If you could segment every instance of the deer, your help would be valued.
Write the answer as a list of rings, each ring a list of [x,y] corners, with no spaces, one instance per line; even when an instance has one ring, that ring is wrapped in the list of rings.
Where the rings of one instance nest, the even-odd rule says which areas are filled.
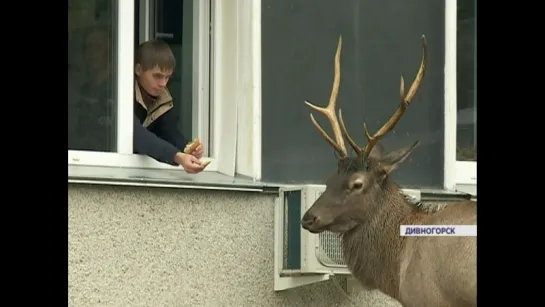
[[[418,89],[425,74],[428,56],[426,38],[422,35],[422,55],[419,70],[406,95],[404,89],[404,79],[401,73],[400,100],[399,106],[390,118],[372,137],[365,122],[363,126],[367,144],[360,148],[347,132],[340,107],[337,116],[335,111],[340,82],[340,56],[343,42],[340,35],[334,60],[334,75],[333,86],[327,107],[319,107],[305,100],[311,109],[324,115],[331,124],[335,142],[317,122],[310,111],[310,119],[320,134],[338,153],[336,170],[326,179],[324,191],[304,214],[301,220],[302,229],[314,234],[328,231],[339,234],[342,241],[343,255],[350,273],[364,289],[378,290],[396,300],[404,307],[455,307],[476,306],[476,236],[401,236],[400,225],[476,225],[476,201],[469,200],[453,201],[431,210],[421,202],[413,202],[394,181],[390,175],[406,160],[419,144],[418,140],[403,148],[387,153],[379,141],[396,126],[410,104]],[[355,152],[355,156],[348,154],[344,142],[345,138]]]

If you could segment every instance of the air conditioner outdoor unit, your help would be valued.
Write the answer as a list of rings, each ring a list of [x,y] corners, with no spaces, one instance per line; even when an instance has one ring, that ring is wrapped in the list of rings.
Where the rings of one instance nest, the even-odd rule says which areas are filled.
[[[329,231],[325,231],[319,234],[313,234],[299,226],[301,238],[301,273],[314,273],[350,275],[343,257],[342,237],[338,233],[334,233]],[[299,217],[299,222],[305,212],[309,209],[325,190],[325,185],[305,185],[302,190],[301,213]]]
[[[301,227],[301,218],[326,188],[322,185],[305,185],[303,186],[293,186],[281,188],[275,206],[275,290],[282,290],[329,279],[332,274],[350,275],[343,258],[341,237],[337,234],[327,231],[320,234],[312,234]]]

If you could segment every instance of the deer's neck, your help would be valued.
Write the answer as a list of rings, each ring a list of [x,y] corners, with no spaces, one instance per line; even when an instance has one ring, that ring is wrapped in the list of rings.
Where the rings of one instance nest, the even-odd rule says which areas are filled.
[[[394,298],[398,298],[400,271],[400,255],[405,241],[400,235],[400,226],[409,218],[414,207],[408,203],[395,185],[388,184],[378,206],[377,211],[372,213],[368,219],[362,222],[357,226],[343,235],[343,246],[345,258],[348,266],[355,278],[368,288],[373,289],[379,289]]]

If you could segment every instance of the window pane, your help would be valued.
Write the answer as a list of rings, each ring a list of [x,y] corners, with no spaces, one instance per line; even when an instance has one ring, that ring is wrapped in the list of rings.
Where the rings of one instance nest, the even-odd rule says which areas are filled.
[[[168,88],[173,98],[174,104],[174,110],[179,117],[179,128],[181,132],[188,141],[192,140],[195,133],[192,130],[193,88],[193,0],[155,0],[155,14],[154,18],[155,24],[155,38],[161,39],[168,43],[176,59],[176,66],[175,71],[168,83]]]
[[[69,53],[68,76],[68,149],[73,150],[101,151],[110,152],[116,151],[116,130],[117,110],[115,78],[116,54],[117,1],[103,0],[70,0],[68,14]]]
[[[380,1],[346,1],[314,0],[311,7],[287,1],[262,0],[261,30],[262,34],[262,180],[271,182],[308,183],[323,184],[336,168],[336,155],[333,149],[316,130],[309,117],[310,113],[331,136],[332,129],[325,116],[311,110],[304,102],[306,100],[321,107],[326,107],[331,94],[334,72],[334,57],[339,37],[342,34],[341,73],[337,110],[342,109],[343,120],[351,136],[361,147],[366,144],[363,122],[373,134],[387,121],[399,105],[400,75],[404,77],[406,93],[415,77],[421,60],[421,35],[426,34],[429,57],[426,75],[410,106],[394,129],[381,140],[386,153],[397,150],[419,140],[420,144],[403,164],[393,174],[396,182],[403,187],[443,188],[444,178],[444,89],[445,1],[396,1],[394,5]]]
[[[458,0],[457,23],[457,160],[462,161],[477,161],[476,108],[476,29],[476,0]]]

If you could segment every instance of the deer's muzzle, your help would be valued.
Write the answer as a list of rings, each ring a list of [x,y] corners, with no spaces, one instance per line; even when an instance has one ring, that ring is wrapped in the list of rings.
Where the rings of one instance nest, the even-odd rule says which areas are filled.
[[[301,223],[302,227],[306,230],[312,233],[319,233],[323,231],[327,225],[323,223],[323,221],[319,219],[320,218],[308,212],[303,216]]]

